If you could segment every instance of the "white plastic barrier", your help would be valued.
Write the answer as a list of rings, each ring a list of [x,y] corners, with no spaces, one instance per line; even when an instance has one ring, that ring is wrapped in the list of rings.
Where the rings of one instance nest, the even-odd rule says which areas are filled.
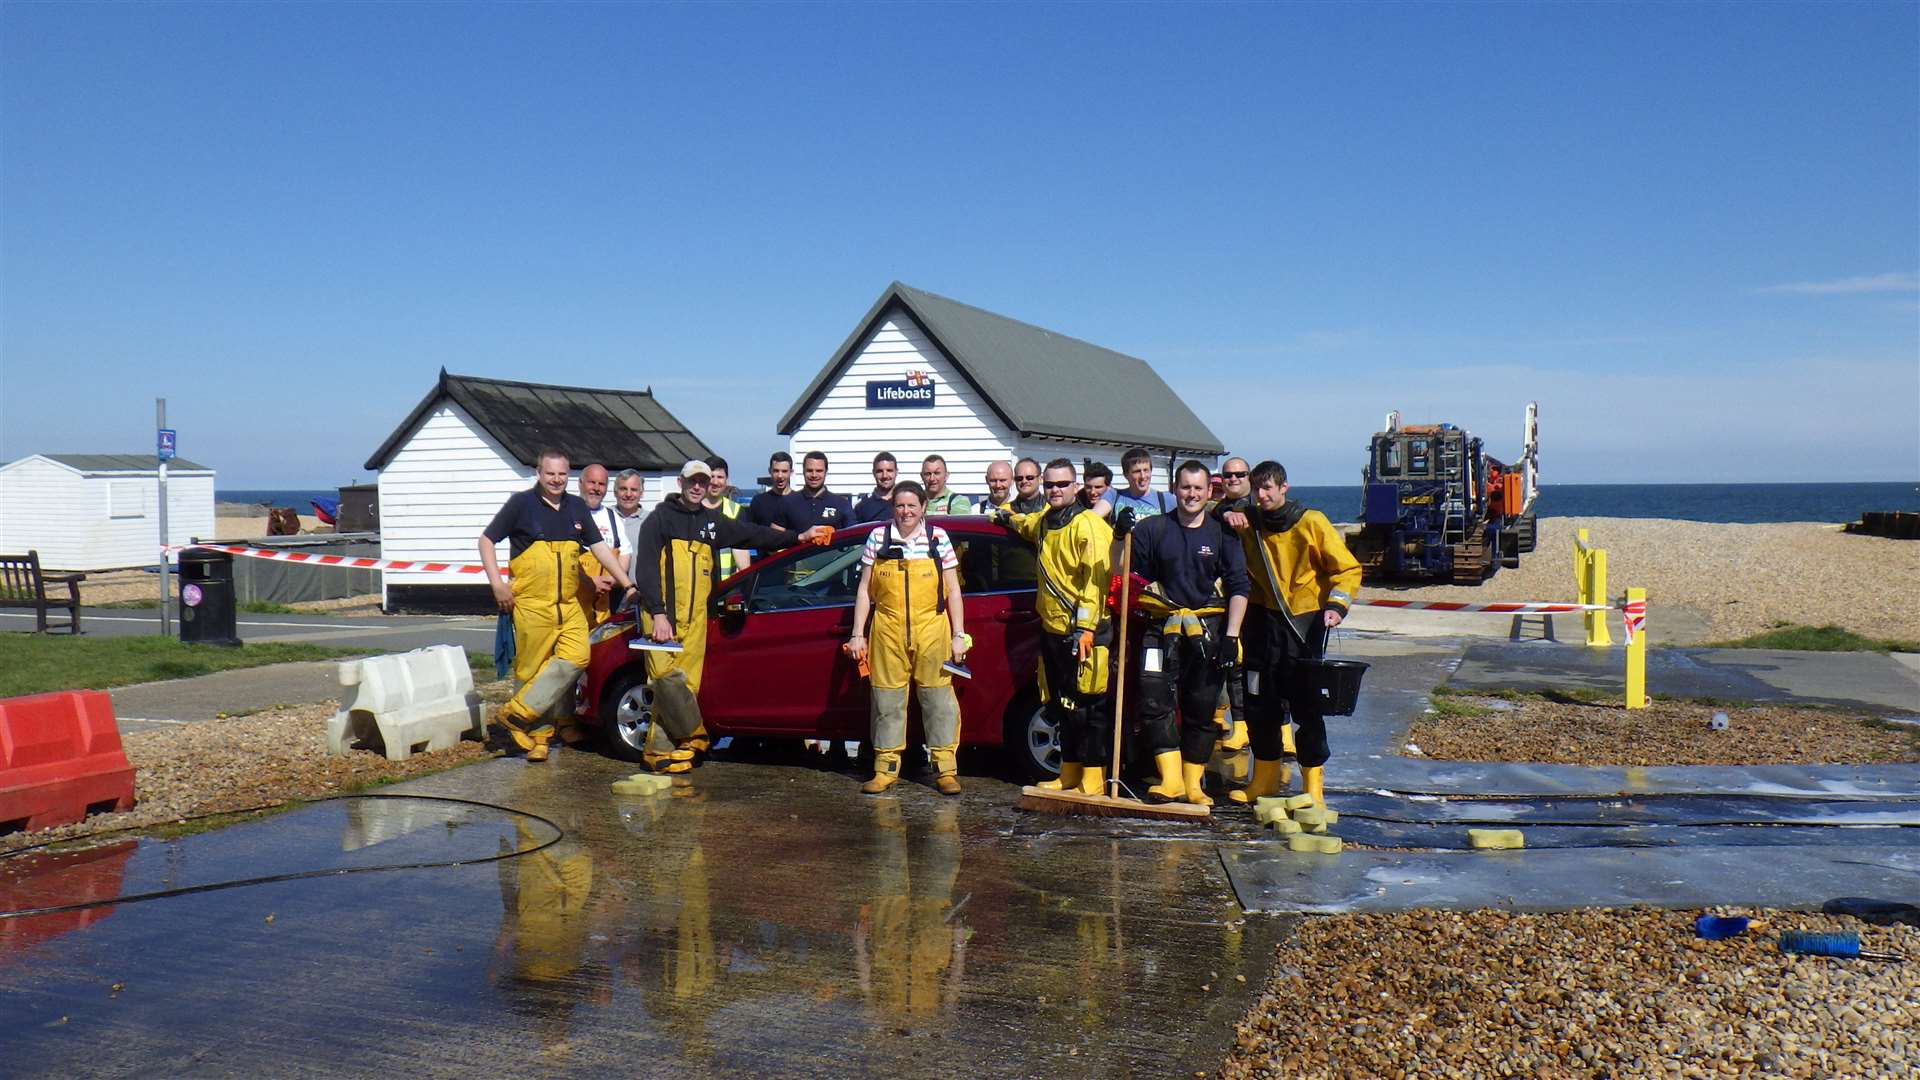
[[[358,740],[379,744],[389,760],[406,760],[421,743],[428,752],[454,746],[465,735],[485,740],[483,714],[464,649],[454,645],[437,645],[405,653],[379,656],[339,664],[338,678],[343,689],[340,711],[328,720],[328,753],[340,756]]]

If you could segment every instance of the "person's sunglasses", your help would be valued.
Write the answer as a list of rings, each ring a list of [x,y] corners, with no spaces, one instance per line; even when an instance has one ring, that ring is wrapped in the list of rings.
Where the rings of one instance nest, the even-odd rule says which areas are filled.
[[[1038,474],[1027,474],[1025,475],[1017,475],[1014,479],[1019,482],[1032,482],[1039,479]]]
[[[1044,483],[1045,487],[1050,489],[1071,487],[1074,482],[1073,480],[1053,481],[1049,480]]]
[[[1222,474],[1223,478],[1230,479],[1234,479],[1245,478],[1250,475],[1248,471],[1224,471]]]

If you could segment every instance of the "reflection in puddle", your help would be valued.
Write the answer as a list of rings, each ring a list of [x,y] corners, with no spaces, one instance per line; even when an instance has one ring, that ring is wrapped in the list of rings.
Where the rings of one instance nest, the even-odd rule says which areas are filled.
[[[140,841],[129,839],[85,850],[19,855],[0,861],[0,912],[103,901],[120,896],[127,863]],[[39,943],[91,926],[112,914],[116,908],[105,906],[83,910],[0,920],[0,965],[14,960]]]
[[[859,989],[870,1006],[883,1013],[925,1018],[953,1004],[964,981],[966,944],[971,935],[952,898],[961,860],[957,805],[943,804],[934,808],[930,825],[910,836],[897,798],[870,801],[869,810],[876,836],[870,897],[860,906],[852,945]]]

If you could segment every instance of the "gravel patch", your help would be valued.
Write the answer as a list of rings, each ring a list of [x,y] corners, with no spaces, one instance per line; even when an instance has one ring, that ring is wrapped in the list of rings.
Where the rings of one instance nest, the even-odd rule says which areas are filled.
[[[1416,718],[1408,737],[1423,757],[1447,760],[1641,766],[1670,765],[1849,764],[1920,762],[1920,730],[1897,727],[1837,712],[1775,705],[1734,707],[1657,700],[1645,710],[1629,711],[1622,706],[1558,701],[1540,697],[1501,698],[1449,695],[1434,698],[1438,712]],[[1713,730],[1712,721],[1717,712],[1727,715],[1727,730]]]
[[[489,727],[490,743],[464,740],[454,747],[393,762],[370,750],[354,750],[337,758],[326,753],[325,722],[339,707],[333,700],[129,734],[122,743],[135,772],[136,806],[128,812],[96,815],[69,826],[0,836],[0,851],[109,830],[174,822],[183,818],[340,794],[376,783],[426,774],[500,755],[506,744],[500,730]]]
[[[1572,600],[1576,597],[1571,551],[1576,528],[1588,528],[1591,543],[1608,551],[1609,589],[1617,598],[1629,585],[1648,589],[1650,622],[1658,620],[1661,605],[1690,608],[1710,623],[1712,641],[1740,638],[1784,624],[1835,625],[1872,637],[1916,640],[1920,632],[1920,543],[1842,533],[1838,526],[1815,523],[1727,524],[1655,519],[1546,518],[1539,521],[1537,550],[1523,557],[1519,568],[1505,569],[1478,587],[1444,585],[1366,590],[1373,597],[1465,601],[1528,600]]]
[[[1309,918],[1277,951],[1276,967],[1259,1000],[1236,1027],[1236,1044],[1218,1075],[1224,1078],[1423,1077],[1912,1077],[1920,1066],[1920,931],[1910,926],[1877,927],[1848,917],[1765,911],[1770,933],[1708,943],[1692,936],[1693,912],[1599,910],[1535,915],[1491,911]],[[1909,956],[1905,964],[1781,955],[1770,932],[1788,929],[1858,931],[1866,948]]]

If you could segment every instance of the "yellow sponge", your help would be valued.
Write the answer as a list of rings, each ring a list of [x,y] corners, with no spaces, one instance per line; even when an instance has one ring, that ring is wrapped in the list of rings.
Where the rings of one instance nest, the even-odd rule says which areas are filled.
[[[666,776],[649,773],[637,773],[625,779],[614,782],[611,786],[614,794],[625,795],[653,795],[669,790],[672,786],[672,781]]]
[[[1340,854],[1343,844],[1340,838],[1328,835],[1299,834],[1288,837],[1288,846],[1291,851],[1298,852],[1329,854]]]
[[[1256,805],[1254,809],[1254,817],[1257,823],[1264,825],[1272,825],[1275,820],[1287,820],[1288,816],[1284,808],[1270,800],[1262,799]]]
[[[1323,826],[1337,823],[1338,812],[1311,804],[1294,810],[1292,816],[1295,821],[1308,826]]]
[[[1284,836],[1289,836],[1301,833],[1303,830],[1300,824],[1282,814],[1278,814],[1265,823],[1277,833]]]
[[[1503,850],[1524,848],[1524,837],[1522,831],[1517,829],[1487,829],[1469,828],[1468,833],[1470,847],[1476,850]]]
[[[1313,797],[1305,792],[1284,798],[1285,804],[1289,810],[1297,810],[1305,807],[1317,805]]]

